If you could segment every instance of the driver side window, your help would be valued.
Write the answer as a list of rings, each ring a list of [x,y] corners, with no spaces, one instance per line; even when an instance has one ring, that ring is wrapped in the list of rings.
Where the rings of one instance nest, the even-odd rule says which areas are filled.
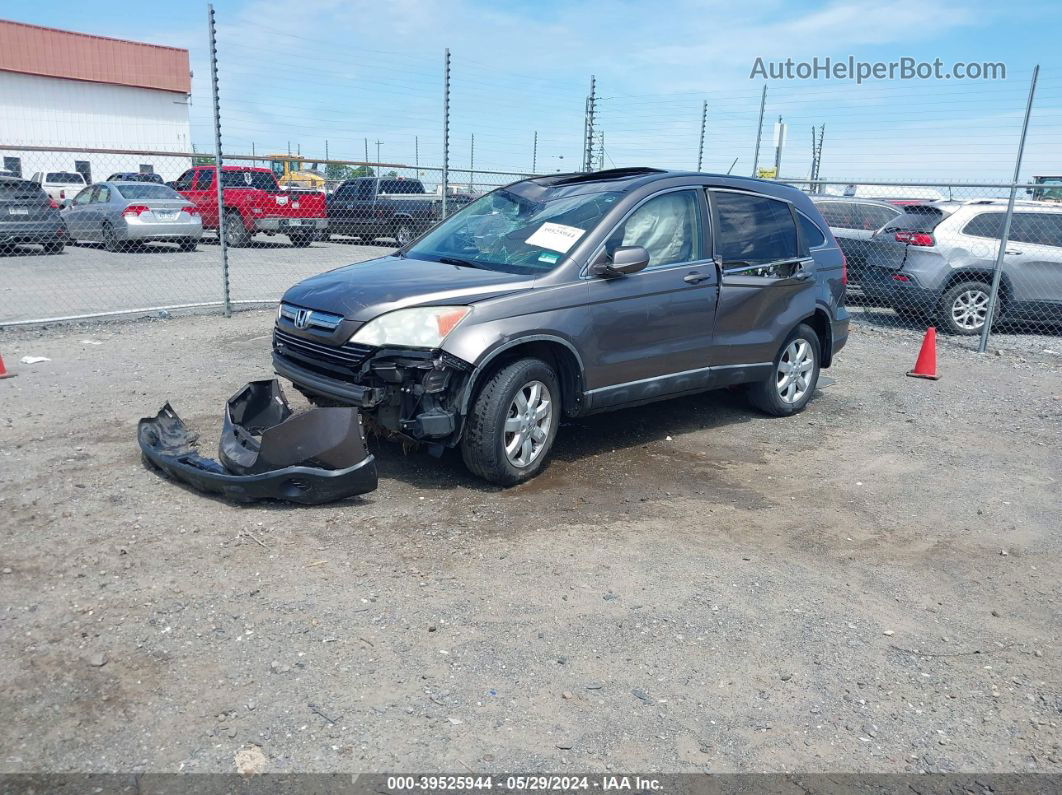
[[[691,189],[667,193],[650,199],[638,208],[612,232],[606,243],[606,252],[610,259],[616,248],[623,246],[643,246],[649,254],[649,268],[661,267],[705,259],[702,227],[696,192]]]
[[[85,205],[89,202],[94,191],[94,187],[92,185],[81,190],[73,200],[72,204],[77,205]]]

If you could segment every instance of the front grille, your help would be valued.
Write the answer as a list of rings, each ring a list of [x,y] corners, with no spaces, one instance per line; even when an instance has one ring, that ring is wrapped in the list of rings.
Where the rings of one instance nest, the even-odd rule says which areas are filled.
[[[349,342],[340,347],[336,347],[312,341],[275,328],[274,333],[274,347],[282,354],[290,354],[299,359],[306,359],[334,367],[352,370],[358,368],[373,351],[373,347]]]

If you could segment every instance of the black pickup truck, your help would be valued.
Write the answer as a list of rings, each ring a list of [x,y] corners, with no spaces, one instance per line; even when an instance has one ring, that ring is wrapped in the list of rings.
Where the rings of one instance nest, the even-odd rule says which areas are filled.
[[[362,177],[345,181],[327,198],[328,234],[358,237],[368,241],[382,237],[393,238],[401,245],[405,245],[439,221],[442,217],[441,196],[427,193],[420,180],[398,177]]]

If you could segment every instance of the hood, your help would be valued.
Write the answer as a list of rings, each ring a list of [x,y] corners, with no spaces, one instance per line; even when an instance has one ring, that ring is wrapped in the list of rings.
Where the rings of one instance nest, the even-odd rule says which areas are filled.
[[[504,294],[530,289],[535,281],[530,277],[415,259],[390,256],[350,265],[312,277],[293,286],[282,296],[284,302],[307,308],[340,315],[350,320],[366,322],[386,312],[410,306],[448,304],[467,304]]]

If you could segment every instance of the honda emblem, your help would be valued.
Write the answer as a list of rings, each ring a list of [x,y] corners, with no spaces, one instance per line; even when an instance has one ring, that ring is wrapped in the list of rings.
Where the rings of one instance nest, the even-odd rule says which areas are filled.
[[[294,324],[297,328],[302,329],[306,329],[312,316],[312,311],[305,309],[298,309],[295,317]]]

